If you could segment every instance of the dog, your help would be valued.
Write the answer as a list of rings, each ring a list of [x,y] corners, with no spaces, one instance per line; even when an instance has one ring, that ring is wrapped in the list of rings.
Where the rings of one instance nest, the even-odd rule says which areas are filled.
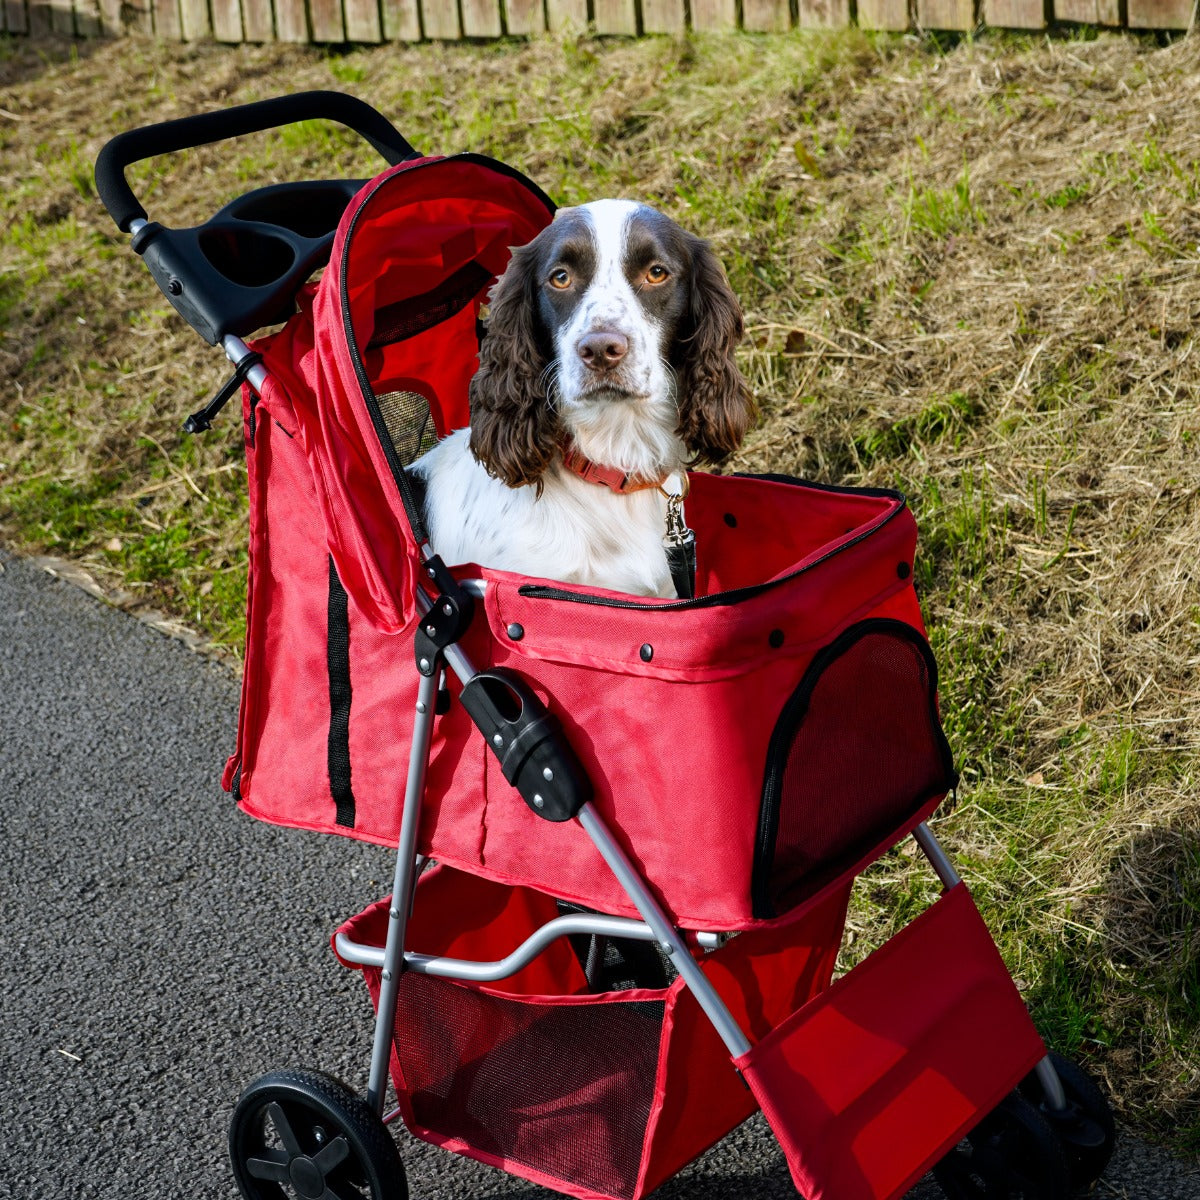
[[[508,266],[491,290],[478,370],[470,385],[471,426],[448,436],[412,465],[423,480],[431,547],[448,563],[472,563],[552,580],[647,596],[676,597],[664,543],[668,497],[686,487],[686,468],[700,462],[718,463],[738,448],[755,414],[753,396],[733,357],[744,330],[741,309],[710,246],[649,206],[625,200],[600,200],[560,211],[531,243],[514,250]]]

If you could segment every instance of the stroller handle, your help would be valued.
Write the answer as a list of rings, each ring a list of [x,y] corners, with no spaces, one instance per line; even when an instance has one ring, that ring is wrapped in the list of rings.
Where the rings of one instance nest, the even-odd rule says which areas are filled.
[[[410,144],[381,113],[360,99],[344,93],[329,91],[307,91],[140,127],[115,136],[102,149],[95,164],[96,189],[106,209],[122,232],[128,232],[133,221],[146,218],[146,212],[125,180],[125,167],[144,159],[307,120],[324,119],[339,122],[365,138],[391,166],[418,155]]]

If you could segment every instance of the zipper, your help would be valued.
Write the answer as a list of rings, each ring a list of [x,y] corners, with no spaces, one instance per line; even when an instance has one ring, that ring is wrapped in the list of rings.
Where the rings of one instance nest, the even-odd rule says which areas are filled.
[[[925,663],[928,674],[927,713],[934,743],[941,759],[942,777],[930,792],[920,798],[918,808],[945,783],[945,792],[953,791],[957,787],[958,775],[953,766],[953,754],[942,728],[937,708],[938,680],[937,664],[927,640],[912,626],[892,618],[870,618],[849,627],[815,655],[779,717],[768,748],[768,767],[764,784],[752,874],[752,910],[755,917],[768,920],[776,915],[769,893],[768,867],[773,863],[780,811],[783,776],[786,772],[787,752],[806,717],[813,693],[826,670],[860,641],[873,634],[899,636],[916,647]]]
[[[348,296],[347,277],[349,254],[355,230],[362,213],[380,189],[393,176],[388,176],[376,183],[357,208],[351,220],[344,243],[340,267],[339,296],[344,332],[358,383],[375,431],[398,488],[414,536],[420,545],[429,540],[423,521],[423,514],[416,504],[382,416],[354,335]],[[418,165],[407,170],[420,170]]]

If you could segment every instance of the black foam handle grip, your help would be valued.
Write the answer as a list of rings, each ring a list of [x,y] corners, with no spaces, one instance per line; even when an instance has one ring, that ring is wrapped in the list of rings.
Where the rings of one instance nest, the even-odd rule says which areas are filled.
[[[414,149],[386,118],[365,102],[348,94],[330,91],[307,91],[137,128],[115,136],[102,148],[95,165],[96,186],[101,200],[120,229],[127,232],[134,219],[146,219],[146,212],[125,180],[125,167],[144,159],[307,120],[326,119],[343,124],[367,140],[390,165],[416,156]]]

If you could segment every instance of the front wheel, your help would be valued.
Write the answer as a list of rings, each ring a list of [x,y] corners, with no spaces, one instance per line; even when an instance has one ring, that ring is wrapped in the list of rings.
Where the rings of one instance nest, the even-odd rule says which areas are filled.
[[[279,1070],[266,1074],[245,1088],[234,1111],[230,1128],[230,1152],[235,1176],[244,1200],[407,1200],[408,1192],[405,1173],[395,1142],[378,1117],[364,1101],[333,1078],[315,1071]]]
[[[1071,1189],[1067,1160],[1057,1136],[1038,1111],[1017,1093],[1012,1093],[978,1124],[932,1171],[947,1200],[1069,1200]]]
[[[1112,1155],[1116,1141],[1115,1120],[1107,1100],[1100,1088],[1084,1070],[1070,1060],[1052,1052],[1048,1057],[1065,1093],[1066,1105],[1065,1110],[1054,1110],[1048,1106],[1041,1083],[1035,1070],[1020,1085],[1020,1091],[1039,1111],[1060,1139],[1066,1153],[1073,1187],[1080,1191],[1088,1189],[1102,1174]]]

